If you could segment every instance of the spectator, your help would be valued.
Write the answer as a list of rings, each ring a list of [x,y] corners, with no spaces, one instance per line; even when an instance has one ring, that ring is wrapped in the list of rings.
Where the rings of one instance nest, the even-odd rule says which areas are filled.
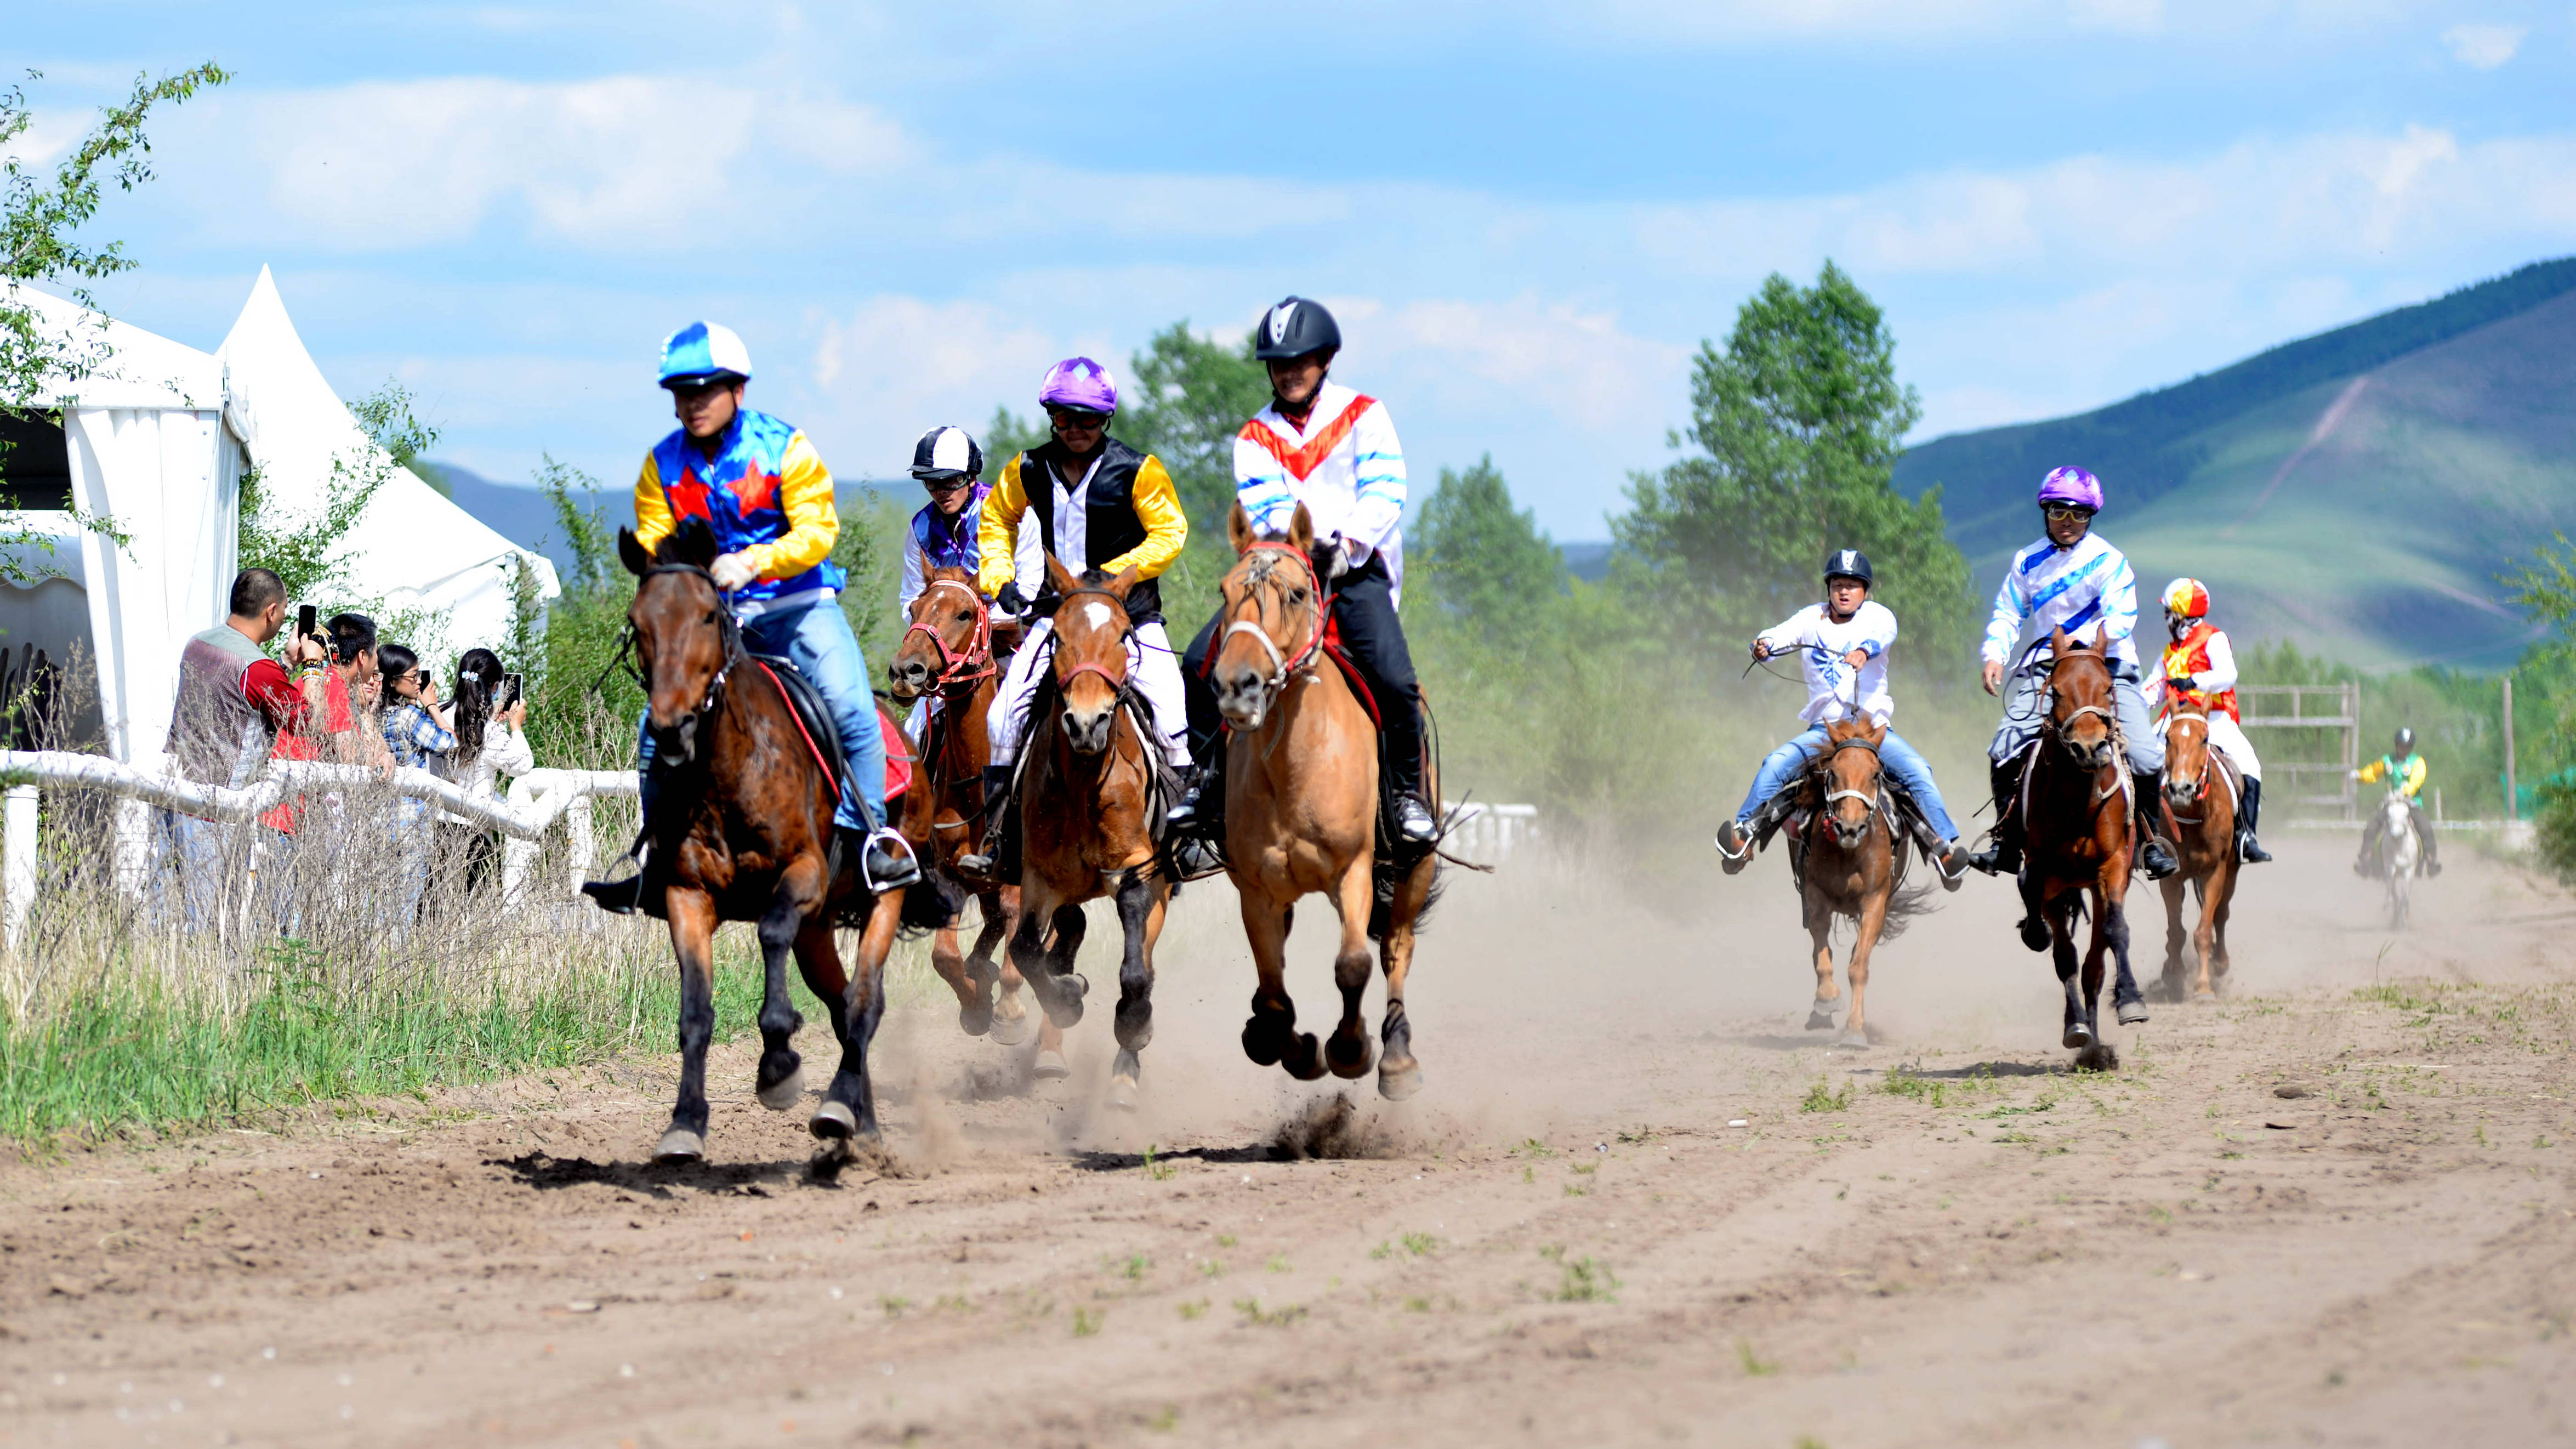
[[[382,684],[376,624],[366,615],[345,612],[332,617],[326,626],[331,634],[344,693],[358,710],[374,713],[381,700]],[[375,765],[381,770],[389,770],[394,762],[380,732],[360,729],[353,711],[345,728],[335,725],[333,731],[341,762]]]
[[[166,747],[173,773],[196,784],[238,788],[247,785],[269,757],[277,741],[326,705],[325,646],[318,638],[297,638],[286,651],[294,672],[262,651],[286,627],[287,591],[274,571],[253,567],[241,572],[231,588],[226,622],[192,636],[182,651],[179,688]],[[166,812],[178,864],[183,917],[191,928],[211,928],[221,917],[228,887],[249,876],[251,829],[179,812]]]
[[[459,741],[449,725],[449,710],[439,702],[435,678],[419,666],[415,651],[398,644],[385,644],[376,653],[383,692],[393,701],[381,716],[380,737],[396,767],[434,769],[443,774],[448,757]],[[397,794],[391,805],[400,901],[396,924],[416,921],[430,875],[430,801]]]
[[[500,698],[507,675],[497,654],[480,647],[465,652],[456,667],[454,728],[457,743],[449,758],[449,778],[477,799],[499,800],[499,779],[523,775],[535,767],[534,753],[525,733],[526,704],[523,698]],[[479,822],[441,811],[442,859],[459,863],[466,892],[478,892],[493,879],[501,850],[494,833]]]

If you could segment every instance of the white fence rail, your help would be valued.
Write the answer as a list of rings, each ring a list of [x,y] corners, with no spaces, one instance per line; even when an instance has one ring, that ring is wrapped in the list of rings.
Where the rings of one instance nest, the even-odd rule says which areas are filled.
[[[38,881],[37,836],[40,792],[46,788],[90,790],[118,796],[115,873],[120,890],[140,897],[154,868],[155,808],[224,821],[248,823],[275,806],[291,791],[345,787],[374,788],[426,801],[504,835],[503,900],[514,905],[527,899],[540,843],[559,824],[569,831],[566,891],[596,865],[590,801],[597,796],[636,796],[639,782],[633,771],[534,770],[511,781],[506,802],[471,795],[456,784],[414,767],[380,775],[371,767],[296,761],[270,761],[262,777],[239,789],[205,785],[142,770],[103,756],[61,752],[0,751],[0,777],[9,781],[0,810],[0,932],[14,948],[33,903]]]
[[[1454,823],[1446,846],[1454,853],[1482,863],[1499,864],[1519,847],[1536,841],[1542,836],[1536,805],[1520,803],[1443,802],[1443,815]]]

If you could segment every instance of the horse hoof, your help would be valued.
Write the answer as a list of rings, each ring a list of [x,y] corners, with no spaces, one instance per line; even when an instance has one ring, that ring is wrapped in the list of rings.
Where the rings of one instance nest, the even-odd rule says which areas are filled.
[[[1132,1076],[1122,1073],[1113,1075],[1110,1080],[1106,1099],[1111,1108],[1131,1113],[1139,1108],[1139,1088],[1136,1079]]]
[[[2095,1037],[2091,1028],[2082,1022],[2068,1024],[2062,1038],[2062,1047],[2072,1050],[2081,1050],[2094,1044]]]
[[[702,1134],[674,1125],[663,1135],[653,1154],[653,1159],[657,1164],[671,1165],[697,1162],[704,1158],[704,1138]]]
[[[1241,1040],[1248,1059],[1255,1065],[1267,1067],[1279,1063],[1286,1050],[1286,1033],[1274,1018],[1259,1013],[1247,1020]]]
[[[961,1031],[971,1037],[979,1037],[987,1035],[995,1025],[996,1015],[991,1007],[978,1005],[960,1005],[958,1018]]]
[[[1293,1048],[1282,1058],[1282,1065],[1293,1078],[1302,1081],[1314,1081],[1325,1075],[1327,1069],[1316,1036],[1311,1033],[1298,1033]]]
[[[762,1106],[775,1112],[783,1112],[795,1107],[805,1093],[801,1064],[778,1082],[758,1090],[757,1097]]]
[[[1365,1036],[1348,1039],[1336,1035],[1324,1046],[1327,1064],[1333,1075],[1346,1079],[1356,1079],[1367,1074],[1374,1063],[1372,1045]]]
[[[1042,1080],[1060,1080],[1070,1076],[1070,1068],[1062,1054],[1054,1049],[1045,1049],[1037,1054],[1032,1069],[1032,1077]]]
[[[1415,1096],[1423,1087],[1424,1079],[1417,1062],[1408,1057],[1400,1062],[1390,1058],[1381,1063],[1378,1082],[1378,1089],[1382,1097],[1392,1101],[1403,1101]]]
[[[815,1138],[829,1141],[846,1140],[857,1135],[856,1116],[848,1106],[838,1101],[827,1100],[815,1111],[808,1128]]]
[[[1864,1029],[1845,1033],[1837,1042],[1836,1046],[1841,1049],[1858,1050],[1870,1049],[1871,1043]]]
[[[2218,996],[2213,990],[2202,989],[2195,992],[2191,999],[2194,1006],[2215,1006],[2218,1002]]]
[[[989,1040],[1003,1046],[1016,1046],[1026,1042],[1030,1033],[1030,1017],[1024,1008],[1016,1015],[1005,1015],[997,1011],[991,1014],[989,1024]]]
[[[1822,1001],[1811,1006],[1811,1014],[1806,1023],[1805,1029],[1809,1031],[1830,1031],[1838,1024],[1830,1006]]]
[[[1078,973],[1067,973],[1056,978],[1053,991],[1042,993],[1041,999],[1050,1020],[1060,1029],[1069,1029],[1079,1024],[1084,1014],[1083,1000],[1088,990],[1087,980]]]
[[[2027,949],[2034,952],[2047,951],[2051,944],[2051,934],[2047,924],[2036,917],[2026,917],[2019,925],[2020,939]]]
[[[2124,1026],[2131,1026],[2145,1023],[2150,1019],[2146,1004],[2142,999],[2119,1002],[2116,1008],[2117,1021]]]

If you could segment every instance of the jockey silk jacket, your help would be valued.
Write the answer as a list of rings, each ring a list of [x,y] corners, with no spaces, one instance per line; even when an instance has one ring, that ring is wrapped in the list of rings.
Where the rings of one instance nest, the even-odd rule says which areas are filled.
[[[1306,504],[1317,539],[1340,535],[1351,547],[1351,564],[1360,567],[1371,553],[1383,553],[1396,597],[1400,600],[1402,569],[1400,524],[1407,491],[1407,476],[1400,444],[1386,407],[1375,399],[1328,379],[1319,390],[1302,431],[1278,412],[1275,400],[1245,424],[1233,446],[1239,500],[1256,531],[1284,535],[1299,501]]]
[[[1996,596],[1981,656],[1987,661],[2004,663],[2013,657],[2017,642],[2027,639],[2027,653],[2046,654],[2051,628],[2062,628],[2072,638],[2084,637],[2098,628],[2111,658],[2134,669],[2138,662],[2133,636],[2137,619],[2137,594],[2134,570],[2119,549],[2090,533],[2070,548],[2061,549],[2045,538],[2015,555]]]
[[[979,588],[989,598],[1018,575],[1011,541],[1024,513],[1035,513],[1045,549],[1078,573],[1087,567],[1113,576],[1133,565],[1141,578],[1125,603],[1131,623],[1142,624],[1161,618],[1156,581],[1181,554],[1189,528],[1174,485],[1159,460],[1105,435],[1099,452],[1080,484],[1067,488],[1053,466],[1064,447],[1053,440],[1011,458],[979,513]],[[1051,592],[1043,577],[1020,581],[1023,594],[1035,597]]]
[[[2163,653],[2161,677],[2165,684],[2164,701],[2150,700],[2160,708],[2176,691],[2187,691],[2205,698],[2208,709],[2241,720],[2235,690],[2238,671],[2227,634],[2204,620],[2196,624],[2182,639],[2168,644]]]
[[[683,429],[675,429],[649,453],[635,487],[638,542],[650,550],[690,516],[709,521],[723,553],[748,552],[758,577],[732,597],[737,611],[750,615],[789,601],[820,601],[844,585],[843,572],[827,560],[839,531],[832,477],[803,433],[772,415],[746,409],[739,412],[712,461],[702,454]]]

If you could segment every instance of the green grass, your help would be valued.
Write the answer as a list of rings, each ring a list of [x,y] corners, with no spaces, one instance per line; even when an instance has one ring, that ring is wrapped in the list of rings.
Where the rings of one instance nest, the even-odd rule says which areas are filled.
[[[1838,1112],[1847,1110],[1852,1102],[1854,1087],[1848,1080],[1838,1092],[1830,1091],[1824,1078],[1820,1077],[1807,1091],[1800,1104],[1800,1111],[1804,1113]]]
[[[245,1000],[230,1010],[213,1000],[132,977],[57,996],[40,1014],[0,1017],[0,1135],[26,1142],[256,1121],[282,1110],[347,1098],[422,1094],[434,1088],[497,1079],[535,1069],[571,1066],[638,1049],[670,1049],[677,1019],[677,975],[666,959],[552,971],[538,985],[470,987],[432,977],[344,984],[302,943],[287,941],[268,951]],[[758,1010],[759,978],[746,961],[720,962],[715,986],[719,1039],[750,1025]]]

